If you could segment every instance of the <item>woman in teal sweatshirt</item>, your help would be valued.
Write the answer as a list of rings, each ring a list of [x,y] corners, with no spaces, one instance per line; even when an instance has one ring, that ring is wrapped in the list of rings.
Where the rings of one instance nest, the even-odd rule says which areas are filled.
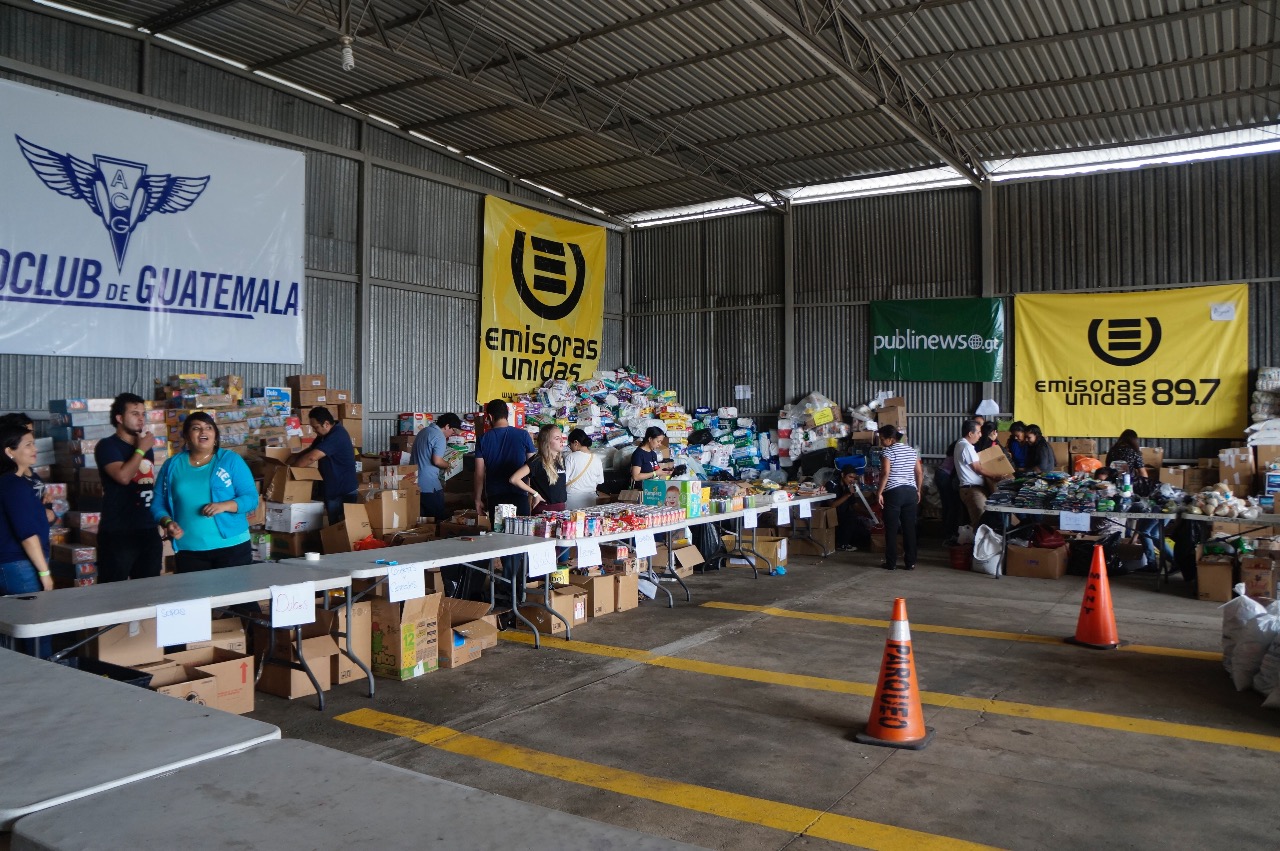
[[[176,556],[176,572],[180,573],[249,564],[254,560],[247,517],[257,506],[259,495],[247,463],[235,453],[220,447],[220,435],[216,423],[206,412],[189,414],[183,424],[184,450],[167,460],[157,478],[152,506],[153,516],[172,541]]]

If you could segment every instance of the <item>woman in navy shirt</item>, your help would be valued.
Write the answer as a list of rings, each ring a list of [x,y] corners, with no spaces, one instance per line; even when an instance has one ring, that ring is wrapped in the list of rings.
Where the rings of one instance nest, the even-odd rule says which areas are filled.
[[[49,546],[49,524],[44,508],[26,478],[34,466],[37,455],[34,436],[24,428],[9,427],[0,431],[0,580],[0,595],[24,594],[52,590],[53,585],[48,562]],[[51,649],[49,639],[39,639],[39,647],[26,649],[31,655],[48,656]]]
[[[642,487],[639,482],[665,475],[671,471],[661,469],[661,463],[657,450],[666,434],[661,427],[651,426],[646,431],[644,437],[638,447],[633,453],[630,467],[632,487]]]

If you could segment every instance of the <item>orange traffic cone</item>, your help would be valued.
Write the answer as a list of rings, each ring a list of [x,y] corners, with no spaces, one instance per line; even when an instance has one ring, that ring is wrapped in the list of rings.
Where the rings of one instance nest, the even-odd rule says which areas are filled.
[[[934,736],[934,729],[925,727],[919,694],[904,598],[895,598],[890,635],[886,642],[879,680],[873,703],[871,716],[865,729],[854,737],[858,743],[910,749],[923,749]]]
[[[1069,643],[1095,649],[1116,649],[1120,644],[1112,603],[1103,546],[1095,546],[1092,563],[1083,598],[1075,636],[1065,639]]]

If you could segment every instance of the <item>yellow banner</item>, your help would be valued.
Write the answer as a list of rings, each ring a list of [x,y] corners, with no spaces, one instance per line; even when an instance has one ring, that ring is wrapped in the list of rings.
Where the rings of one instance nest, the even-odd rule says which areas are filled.
[[[480,346],[478,364],[477,401],[481,403],[530,391],[549,379],[584,380],[597,369],[603,328],[606,231],[601,227],[579,224],[486,196],[485,207]]]
[[[1015,297],[1015,417],[1026,422],[1039,424],[1047,435],[1075,437],[1108,437],[1132,427],[1143,438],[1203,437],[1240,438],[1248,420],[1248,286],[1243,284],[1120,294],[1021,295]]]

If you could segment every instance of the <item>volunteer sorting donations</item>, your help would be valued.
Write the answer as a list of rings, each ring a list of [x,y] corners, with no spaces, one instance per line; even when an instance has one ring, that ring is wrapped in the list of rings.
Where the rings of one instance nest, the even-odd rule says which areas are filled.
[[[569,452],[564,457],[566,480],[566,508],[577,509],[593,506],[597,503],[597,489],[606,481],[601,459],[591,451],[593,440],[581,428],[575,428],[569,432],[568,439]]]

